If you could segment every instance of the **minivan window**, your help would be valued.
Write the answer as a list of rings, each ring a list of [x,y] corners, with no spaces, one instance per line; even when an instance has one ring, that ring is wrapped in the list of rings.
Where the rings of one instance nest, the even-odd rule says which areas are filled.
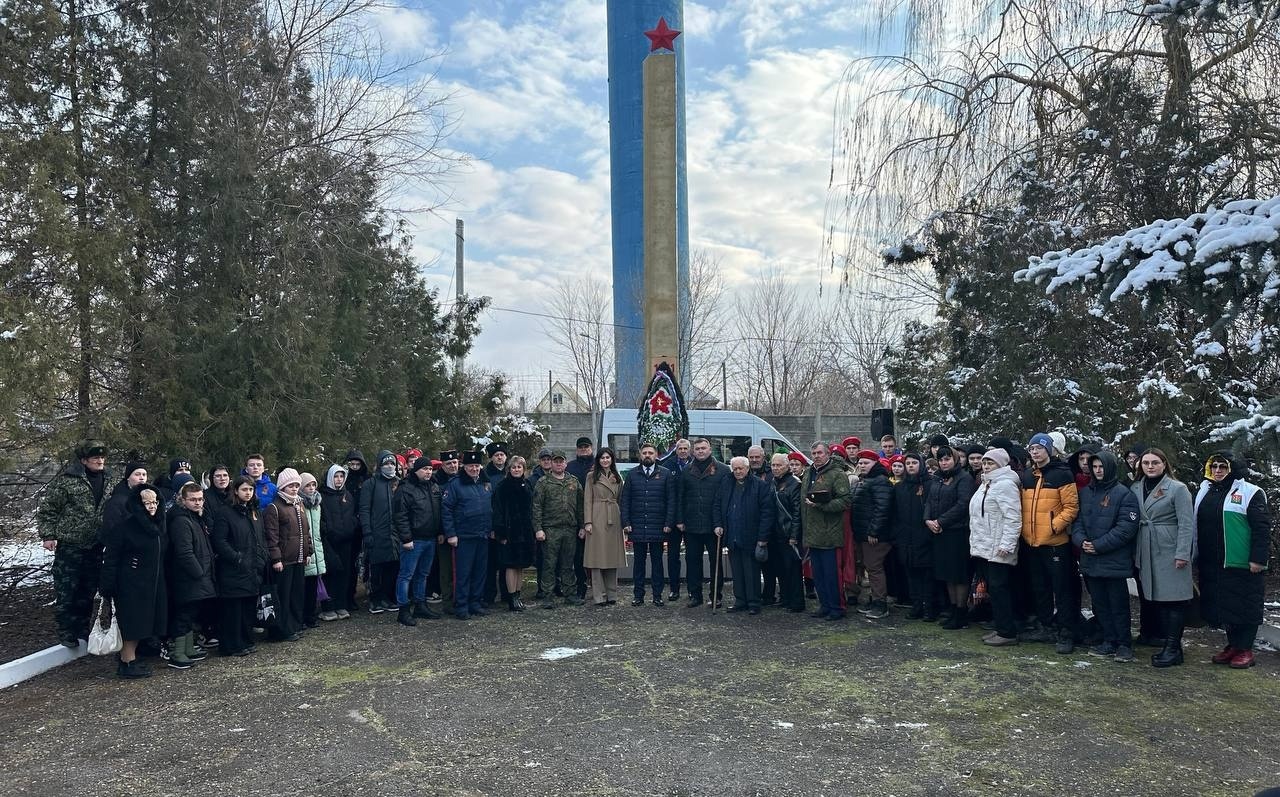
[[[727,462],[734,456],[747,456],[748,451],[753,443],[751,436],[713,436],[709,435],[705,437],[712,444],[712,453],[715,458],[723,462]]]
[[[626,434],[609,434],[608,439],[608,445],[615,451],[615,459],[618,464],[637,464],[639,460],[638,455],[639,439],[638,435]]]
[[[772,438],[762,438],[760,445],[764,450],[766,455],[766,459],[777,453],[787,454],[793,450],[785,441]]]

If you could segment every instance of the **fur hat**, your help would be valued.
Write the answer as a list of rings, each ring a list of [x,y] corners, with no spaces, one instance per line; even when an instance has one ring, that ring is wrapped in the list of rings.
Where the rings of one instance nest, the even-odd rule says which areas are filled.
[[[482,465],[482,455],[480,451],[468,451],[463,453],[462,458],[462,465]]]

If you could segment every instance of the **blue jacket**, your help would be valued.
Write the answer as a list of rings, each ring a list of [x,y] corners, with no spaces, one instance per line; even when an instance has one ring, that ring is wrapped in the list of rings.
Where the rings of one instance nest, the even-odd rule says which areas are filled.
[[[259,511],[265,511],[266,507],[271,504],[277,493],[277,487],[265,471],[258,479],[255,487],[255,491],[258,498],[259,506]]]
[[[487,539],[492,530],[492,485],[485,481],[472,479],[465,471],[459,471],[458,475],[449,482],[442,500],[443,528],[446,539],[456,536],[460,539]]]
[[[723,485],[714,508],[714,526],[724,529],[724,538],[731,548],[754,548],[758,542],[767,542],[773,530],[776,518],[775,500],[772,485],[749,474],[741,485],[732,477]]]
[[[630,538],[633,542],[650,543],[664,541],[663,527],[670,529],[675,523],[676,501],[676,478],[667,468],[655,465],[652,475],[646,478],[642,466],[635,467],[626,474],[620,498],[620,513],[622,526],[631,528]]]
[[[1101,578],[1127,578],[1133,574],[1136,540],[1139,527],[1140,509],[1137,499],[1131,490],[1118,482],[1118,461],[1108,450],[1092,456],[1090,462],[1101,459],[1104,467],[1104,479],[1093,478],[1080,494],[1080,511],[1072,526],[1071,537],[1073,544],[1079,547],[1087,540],[1093,543],[1096,553],[1081,552],[1080,571],[1086,576]]]

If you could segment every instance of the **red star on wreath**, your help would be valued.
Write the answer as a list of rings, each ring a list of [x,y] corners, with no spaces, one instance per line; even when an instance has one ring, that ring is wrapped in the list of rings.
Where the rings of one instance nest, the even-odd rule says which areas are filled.
[[[672,404],[672,400],[665,391],[660,389],[649,401],[649,406],[651,414],[668,414]]]
[[[674,41],[681,33],[681,31],[669,28],[664,16],[662,17],[655,29],[647,31],[643,34],[651,40],[651,52],[664,49],[674,52]]]

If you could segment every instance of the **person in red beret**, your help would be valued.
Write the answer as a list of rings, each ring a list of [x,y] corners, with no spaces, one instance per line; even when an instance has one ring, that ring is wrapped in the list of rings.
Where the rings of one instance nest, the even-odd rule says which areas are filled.
[[[860,438],[853,436],[848,436],[840,443],[849,451],[857,451],[862,448]]]
[[[395,457],[397,478],[404,479],[408,469],[408,462],[404,455],[396,454]]]
[[[845,463],[849,463],[849,455],[845,446],[838,443],[832,443],[829,447],[831,453],[839,457]]]
[[[787,454],[786,458],[789,472],[798,479],[800,478],[808,464],[803,454],[799,452],[794,451]]]

